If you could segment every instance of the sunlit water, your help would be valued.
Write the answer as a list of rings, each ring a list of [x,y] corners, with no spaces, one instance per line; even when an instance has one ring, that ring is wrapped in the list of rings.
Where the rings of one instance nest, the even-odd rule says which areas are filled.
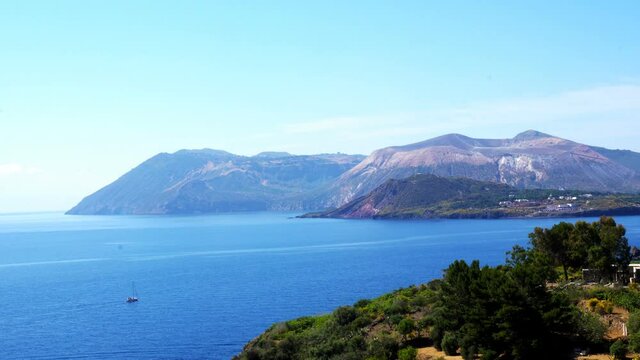
[[[295,219],[289,213],[257,213],[187,217],[69,216],[47,213],[35,214],[0,215],[0,358],[5,359],[196,358],[227,359],[239,352],[244,344],[275,322],[300,316],[328,312],[337,306],[435,278],[454,259],[480,259],[483,263],[496,264],[504,261],[504,254],[515,243],[524,244],[530,231],[536,226],[549,226],[558,220],[533,220],[362,221]],[[626,225],[631,244],[640,244],[640,217],[621,217],[617,220]],[[134,280],[141,300],[133,304],[125,303]]]

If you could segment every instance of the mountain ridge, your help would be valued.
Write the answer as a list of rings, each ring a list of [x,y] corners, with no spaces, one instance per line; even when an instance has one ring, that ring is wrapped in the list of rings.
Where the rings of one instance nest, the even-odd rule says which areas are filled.
[[[640,192],[640,153],[592,147],[533,130],[528,130],[509,139],[477,139],[458,134],[448,134],[424,141],[407,145],[386,147],[375,151],[360,163],[342,175],[327,191],[324,199],[318,199],[324,208],[335,208],[369,192],[389,179],[401,179],[420,173],[428,173],[442,176],[465,177],[477,180],[504,183],[519,188],[547,188],[551,189],[568,188],[591,191]]]
[[[284,210],[306,211],[336,208],[370,192],[390,179],[404,179],[417,174],[430,174],[447,177],[460,177],[509,185],[519,189],[571,189],[589,191],[632,193],[640,192],[640,153],[589,146],[533,130],[527,130],[509,139],[478,139],[455,133],[444,135],[416,143],[379,149],[367,156],[340,154],[294,155],[284,152],[263,152],[253,156],[236,155],[222,150],[205,149],[181,150],[174,153],[160,153],[145,161],[112,183],[84,199],[67,213],[72,214],[183,214],[231,211]]]
[[[273,155],[241,156],[218,150],[200,149],[196,150],[180,150],[174,153],[160,153],[145,161],[110,184],[85,198],[67,213],[73,214],[185,214],[234,211],[287,210],[300,208],[305,194],[325,185],[365,157],[361,155],[331,154],[307,155]]]

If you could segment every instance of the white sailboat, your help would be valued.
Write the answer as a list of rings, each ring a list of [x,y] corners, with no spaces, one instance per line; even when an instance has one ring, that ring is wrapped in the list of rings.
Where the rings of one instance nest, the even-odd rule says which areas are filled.
[[[132,282],[132,295],[128,297],[127,298],[126,302],[129,303],[138,302],[139,300],[138,296],[136,291],[134,282]]]

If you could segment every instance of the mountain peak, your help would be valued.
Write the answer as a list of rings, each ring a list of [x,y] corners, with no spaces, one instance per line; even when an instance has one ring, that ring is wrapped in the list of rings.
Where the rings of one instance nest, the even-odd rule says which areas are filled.
[[[471,147],[476,139],[471,138],[461,134],[454,133],[450,133],[417,143],[401,146],[391,147],[394,148],[399,148],[405,150],[410,150],[434,146],[452,146],[465,149]]]
[[[179,150],[174,153],[175,155],[196,154],[214,156],[237,156],[226,151],[222,150],[211,149],[207,148],[202,148],[204,149],[185,149]]]
[[[534,130],[528,130],[516,135],[513,139],[513,140],[518,141],[523,141],[536,139],[553,137],[554,136]]]
[[[278,158],[289,157],[293,156],[293,155],[287,152],[266,151],[265,151],[258,154],[253,157],[258,158]]]

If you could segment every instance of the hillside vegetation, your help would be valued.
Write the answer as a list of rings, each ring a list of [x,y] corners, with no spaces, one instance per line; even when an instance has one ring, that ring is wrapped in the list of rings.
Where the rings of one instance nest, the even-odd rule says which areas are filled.
[[[504,184],[461,178],[442,177],[428,174],[421,174],[400,180],[390,180],[377,188],[367,195],[354,200],[337,209],[324,212],[307,214],[303,217],[372,218],[490,218],[513,217],[553,217],[640,214],[640,195],[634,194],[593,193],[572,190],[528,189],[518,189]]]
[[[445,271],[443,278],[421,285],[398,290],[372,300],[361,300],[350,306],[339,307],[330,314],[301,318],[276,324],[248,344],[236,359],[416,359],[418,353],[425,354],[428,348],[435,348],[449,355],[460,355],[465,359],[539,359],[543,356],[550,359],[574,359],[576,349],[605,352],[614,351],[620,356],[628,351],[640,351],[640,292],[634,287],[581,286],[574,282],[563,281],[563,252],[584,251],[588,254],[581,263],[576,262],[567,268],[571,272],[579,267],[608,270],[601,273],[602,281],[610,281],[618,270],[626,269],[630,256],[624,228],[611,218],[604,217],[593,223],[560,224],[550,229],[537,229],[532,233],[530,246],[526,248],[516,246],[508,254],[505,264],[496,267],[482,266],[477,262],[454,261]],[[563,245],[551,248],[542,239],[564,233]],[[624,339],[620,330],[613,328],[626,321],[630,336]],[[569,246],[569,238],[576,240]]]

